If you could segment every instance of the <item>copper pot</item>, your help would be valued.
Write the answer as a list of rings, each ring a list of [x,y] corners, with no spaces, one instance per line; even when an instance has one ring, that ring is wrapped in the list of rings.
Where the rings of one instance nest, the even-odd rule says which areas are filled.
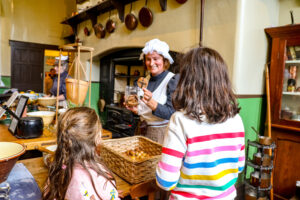
[[[183,4],[188,1],[186,0],[176,0],[178,3]]]
[[[147,0],[146,1],[145,6],[142,8],[141,9],[139,12],[139,20],[142,26],[147,27],[148,27],[152,24],[153,20],[153,16],[152,12],[147,6]]]
[[[138,24],[138,20],[135,15],[131,13],[132,8],[132,4],[131,2],[130,13],[126,15],[125,20],[125,24],[127,28],[128,29],[130,30],[134,30],[136,28]]]
[[[261,174],[261,182],[259,185],[259,172],[257,171],[253,172],[252,172],[250,176],[250,181],[251,185],[255,186],[256,187],[260,186],[262,188],[268,188],[270,185],[270,174],[264,173]]]
[[[267,196],[265,191],[258,191],[258,195],[257,192],[255,189],[248,187],[246,187],[245,190],[245,200],[267,200]]]
[[[259,136],[259,141],[258,142],[263,145],[267,145],[267,146],[271,145],[273,141],[272,138],[264,136]]]
[[[110,18],[110,13],[109,15],[109,19],[106,23],[106,27],[105,27],[108,33],[113,33],[115,30],[116,26],[116,22],[115,22],[111,19]]]
[[[100,38],[104,38],[106,33],[104,26],[100,23],[96,23],[98,24],[94,25],[94,29],[96,37],[100,39]]]
[[[270,166],[271,162],[271,158],[268,154],[264,154],[263,158],[262,155],[259,151],[257,154],[256,152],[253,156],[253,157],[255,164],[265,166],[263,167]]]

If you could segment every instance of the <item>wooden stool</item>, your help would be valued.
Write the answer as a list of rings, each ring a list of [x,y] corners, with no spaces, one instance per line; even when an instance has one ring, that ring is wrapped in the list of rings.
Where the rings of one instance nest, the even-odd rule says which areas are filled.
[[[160,190],[159,189],[156,185],[155,179],[150,181],[142,183],[132,186],[130,190],[130,194],[131,198],[137,200],[141,197],[146,196],[148,196],[148,200],[155,200],[155,193]]]

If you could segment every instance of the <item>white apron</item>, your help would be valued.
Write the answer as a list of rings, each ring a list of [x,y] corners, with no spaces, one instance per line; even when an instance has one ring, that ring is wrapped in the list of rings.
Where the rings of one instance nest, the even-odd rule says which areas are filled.
[[[162,144],[164,136],[164,131],[168,124],[169,120],[163,119],[152,114],[152,110],[141,100],[139,100],[138,110],[138,114],[140,117],[141,121],[145,121],[148,125],[147,132],[145,136],[153,140]],[[174,73],[170,72],[169,71],[167,75],[160,84],[155,90],[152,94],[152,98],[156,101],[162,105],[166,103],[167,99],[167,85],[172,77],[174,76]]]

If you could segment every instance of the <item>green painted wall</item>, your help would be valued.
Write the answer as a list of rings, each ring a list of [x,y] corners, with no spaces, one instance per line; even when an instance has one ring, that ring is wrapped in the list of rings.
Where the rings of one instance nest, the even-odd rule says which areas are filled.
[[[250,141],[254,141],[257,139],[257,135],[251,127],[253,127],[262,135],[264,134],[265,126],[264,124],[265,122],[266,106],[265,99],[263,98],[241,98],[237,100],[241,108],[240,115],[243,121],[244,126],[245,130],[245,139],[246,147],[244,148],[247,148],[247,144],[248,138]],[[252,155],[256,152],[256,148],[250,147],[249,148],[248,156],[252,159]],[[247,167],[247,176],[245,177],[249,178],[250,172],[254,171],[251,167]],[[239,181],[240,181],[244,179],[244,174],[240,174]]]
[[[100,83],[93,83],[92,81],[92,84],[91,89],[92,87],[91,94],[91,108],[94,108],[98,115],[99,113],[98,103],[99,97],[99,93]],[[89,91],[88,91],[84,104],[86,106],[88,106],[89,102]]]
[[[10,81],[10,77],[5,76],[4,78],[2,75],[1,79],[3,82],[5,86],[6,87],[10,88],[11,82]],[[0,88],[0,94],[4,94],[2,93],[8,88]]]

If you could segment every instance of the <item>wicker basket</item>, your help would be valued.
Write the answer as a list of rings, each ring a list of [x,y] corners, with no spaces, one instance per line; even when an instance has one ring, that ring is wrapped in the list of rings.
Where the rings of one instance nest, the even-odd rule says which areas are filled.
[[[106,165],[115,173],[128,182],[132,184],[136,184],[141,182],[150,180],[155,179],[155,170],[158,162],[161,156],[161,150],[162,146],[158,143],[154,142],[147,138],[140,136],[133,136],[119,139],[115,139],[107,140],[103,141],[101,151],[101,156]],[[125,152],[134,149],[139,148],[150,156],[140,160],[133,160],[128,156],[125,155]]]

